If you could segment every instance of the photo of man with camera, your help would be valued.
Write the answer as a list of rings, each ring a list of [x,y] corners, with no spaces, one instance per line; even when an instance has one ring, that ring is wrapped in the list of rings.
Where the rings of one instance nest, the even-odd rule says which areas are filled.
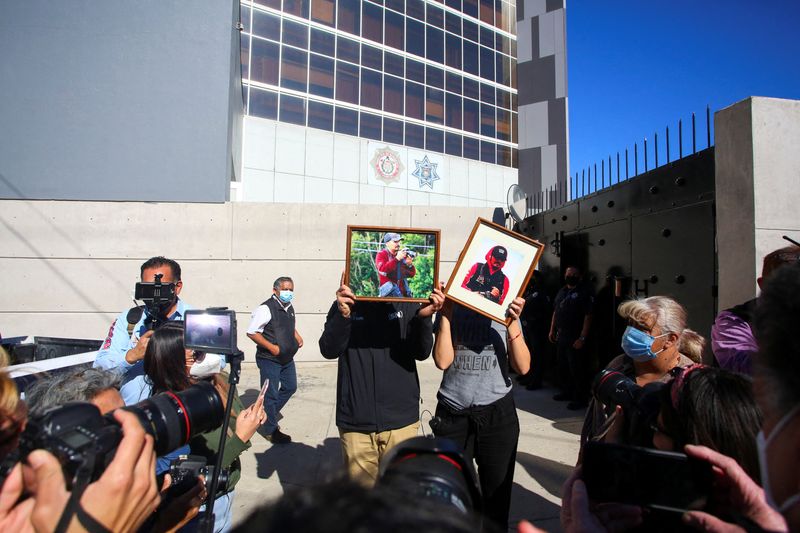
[[[402,247],[401,242],[403,238],[400,234],[389,232],[384,235],[382,241],[385,247],[375,255],[375,263],[379,278],[379,297],[412,297],[411,291],[407,280],[416,276],[416,268],[413,262],[417,253],[407,248]]]
[[[507,260],[507,248],[498,245],[493,247],[487,252],[484,263],[475,263],[469,270],[462,283],[462,287],[479,294],[485,298],[498,304],[502,305],[508,290],[509,284],[508,277],[501,271]]]

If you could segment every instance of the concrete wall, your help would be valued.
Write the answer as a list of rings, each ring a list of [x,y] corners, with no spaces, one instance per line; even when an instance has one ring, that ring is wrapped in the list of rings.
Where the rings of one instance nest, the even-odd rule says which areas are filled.
[[[131,298],[141,263],[152,255],[168,255],[181,263],[184,288],[181,296],[194,307],[227,306],[238,312],[239,344],[251,360],[256,347],[244,334],[252,310],[270,294],[273,280],[280,275],[291,275],[296,283],[295,305],[298,316],[298,328],[307,343],[298,356],[298,360],[320,360],[317,341],[344,267],[346,224],[436,228],[442,229],[441,278],[447,279],[478,215],[491,219],[493,209],[483,208],[275,204],[237,203],[213,204],[191,204],[22,201],[0,201],[0,270],[5,275],[0,303],[0,332],[5,337],[32,335],[103,339],[116,314],[132,306]]]
[[[238,155],[237,136],[242,109],[239,49],[238,0],[183,2],[175,0],[143,0],[131,2],[29,0],[0,2],[0,141],[0,198],[102,200],[176,201],[226,201]]]
[[[403,164],[401,178],[395,183],[385,183],[376,177],[371,165],[376,152],[389,145],[381,142],[248,116],[245,120],[242,182],[238,198],[244,201],[436,206],[491,207],[505,207],[508,188],[517,182],[517,169],[399,146],[391,146]],[[416,170],[415,161],[422,161],[425,156],[436,166],[436,179],[428,187],[410,174]]]
[[[771,251],[789,245],[781,236],[786,235],[800,241],[800,218],[796,215],[800,200],[800,101],[758,97],[752,97],[715,113],[715,145],[717,226],[717,237],[719,272],[719,308],[724,309],[754,297],[757,291],[756,278],[760,275],[762,258]]]

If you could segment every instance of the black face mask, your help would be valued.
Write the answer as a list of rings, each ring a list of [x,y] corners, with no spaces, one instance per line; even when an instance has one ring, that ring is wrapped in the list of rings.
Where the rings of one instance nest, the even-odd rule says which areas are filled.
[[[575,286],[577,285],[579,281],[579,277],[577,276],[565,276],[565,281],[568,286]]]

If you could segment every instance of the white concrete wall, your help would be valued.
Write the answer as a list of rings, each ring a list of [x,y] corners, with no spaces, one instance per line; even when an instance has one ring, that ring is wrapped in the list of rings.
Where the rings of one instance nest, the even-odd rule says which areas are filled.
[[[28,335],[103,339],[115,315],[132,306],[131,297],[141,263],[153,255],[166,255],[181,263],[184,288],[181,297],[195,307],[226,306],[237,311],[240,346],[251,360],[256,346],[244,335],[251,310],[269,296],[274,278],[285,274],[294,277],[296,289],[295,300],[299,330],[307,342],[297,360],[321,360],[317,341],[344,267],[346,225],[353,224],[431,228],[441,229],[441,278],[446,280],[477,217],[492,218],[492,208],[478,208],[240,203],[210,204],[25,201],[0,201],[0,269],[4,277],[0,303],[0,333],[5,337]]]
[[[782,234],[800,241],[800,218],[797,214],[800,199],[800,101],[758,97],[752,97],[715,113],[715,146],[718,262],[719,260],[719,309],[724,309],[754,297],[757,291],[756,279],[760,274],[763,257],[771,251],[789,245]]]
[[[368,145],[376,143],[366,139],[249,116],[244,119],[243,167],[240,191],[231,194],[231,198],[239,198],[243,201],[352,204],[481,207],[506,207],[506,193],[511,185],[517,183],[517,169],[430,152],[431,156],[441,161],[438,170],[443,179],[435,184],[433,192],[416,189],[410,185],[405,190],[372,183],[367,174],[368,163],[373,156]],[[421,154],[425,151],[407,149]]]

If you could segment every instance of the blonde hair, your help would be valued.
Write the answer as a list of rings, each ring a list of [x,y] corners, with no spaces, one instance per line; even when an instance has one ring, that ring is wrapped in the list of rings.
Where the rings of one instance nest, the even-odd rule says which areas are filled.
[[[662,333],[671,333],[678,336],[678,351],[696,362],[701,362],[706,340],[702,336],[687,327],[687,313],[684,307],[676,301],[668,297],[662,296],[654,296],[647,298],[630,300],[622,303],[618,308],[618,314],[622,317],[644,325],[655,318],[655,324],[660,327]]]

